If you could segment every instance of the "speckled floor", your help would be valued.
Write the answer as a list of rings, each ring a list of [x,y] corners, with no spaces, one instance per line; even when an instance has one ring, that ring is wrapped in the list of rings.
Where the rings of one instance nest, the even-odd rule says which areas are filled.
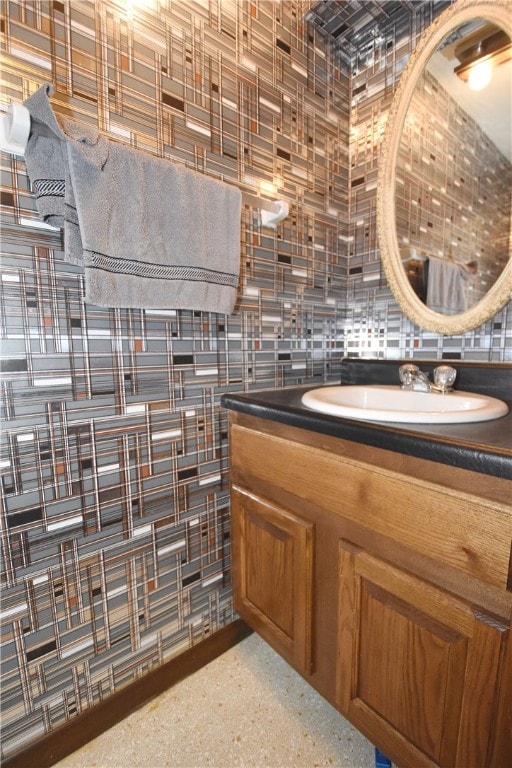
[[[318,765],[336,768],[374,768],[374,747],[326,702],[259,637],[253,634],[198,672],[176,685],[76,752],[55,765],[59,768],[284,768],[313,768]]]

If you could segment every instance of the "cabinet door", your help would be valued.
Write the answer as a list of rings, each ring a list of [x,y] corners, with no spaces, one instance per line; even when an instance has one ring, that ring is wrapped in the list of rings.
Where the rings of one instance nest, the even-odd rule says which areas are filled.
[[[340,548],[340,586],[337,685],[337,704],[343,713],[400,765],[482,768],[493,763],[491,759],[497,695],[500,679],[500,664],[504,655],[508,631],[504,623],[440,589],[394,567],[347,542],[342,542]]]
[[[234,603],[235,609],[270,645],[302,673],[309,674],[312,670],[311,636],[312,629],[313,547],[313,524],[306,522],[291,512],[237,487],[232,487],[233,573]]]

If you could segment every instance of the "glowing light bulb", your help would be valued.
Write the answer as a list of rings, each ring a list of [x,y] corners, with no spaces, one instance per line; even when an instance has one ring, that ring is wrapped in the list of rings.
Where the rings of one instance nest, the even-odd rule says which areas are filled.
[[[468,76],[468,85],[471,90],[478,91],[484,89],[490,82],[492,74],[492,67],[490,61],[483,61],[475,64],[470,68]]]

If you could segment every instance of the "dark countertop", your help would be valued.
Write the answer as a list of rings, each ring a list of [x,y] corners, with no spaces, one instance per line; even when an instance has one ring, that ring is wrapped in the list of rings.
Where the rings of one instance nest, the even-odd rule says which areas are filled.
[[[413,362],[426,372],[440,364],[450,364],[458,370],[456,389],[482,393],[507,401],[510,410],[508,415],[492,421],[462,424],[430,425],[381,423],[337,417],[316,412],[302,405],[301,398],[305,391],[324,386],[319,383],[301,387],[256,391],[244,394],[224,394],[220,402],[225,408],[340,438],[502,478],[512,479],[512,367],[505,364],[482,364],[457,361],[379,361],[348,359],[342,361],[341,384],[382,383],[397,383],[398,366],[404,362]]]

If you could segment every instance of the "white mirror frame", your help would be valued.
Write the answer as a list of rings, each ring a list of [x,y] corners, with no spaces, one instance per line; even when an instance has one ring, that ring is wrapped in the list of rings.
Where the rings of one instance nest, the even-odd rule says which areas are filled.
[[[494,316],[512,297],[512,251],[509,238],[509,260],[501,275],[483,298],[468,310],[455,315],[445,315],[433,311],[422,302],[414,292],[402,264],[397,238],[395,208],[396,159],[406,116],[416,84],[430,57],[447,35],[457,27],[476,18],[485,18],[503,29],[512,39],[512,5],[510,0],[460,0],[440,15],[424,33],[409,60],[400,78],[389,113],[381,151],[382,155],[378,177],[377,206],[377,231],[383,266],[391,289],[402,310],[412,321],[423,329],[445,335],[452,335],[466,332],[480,326]]]

